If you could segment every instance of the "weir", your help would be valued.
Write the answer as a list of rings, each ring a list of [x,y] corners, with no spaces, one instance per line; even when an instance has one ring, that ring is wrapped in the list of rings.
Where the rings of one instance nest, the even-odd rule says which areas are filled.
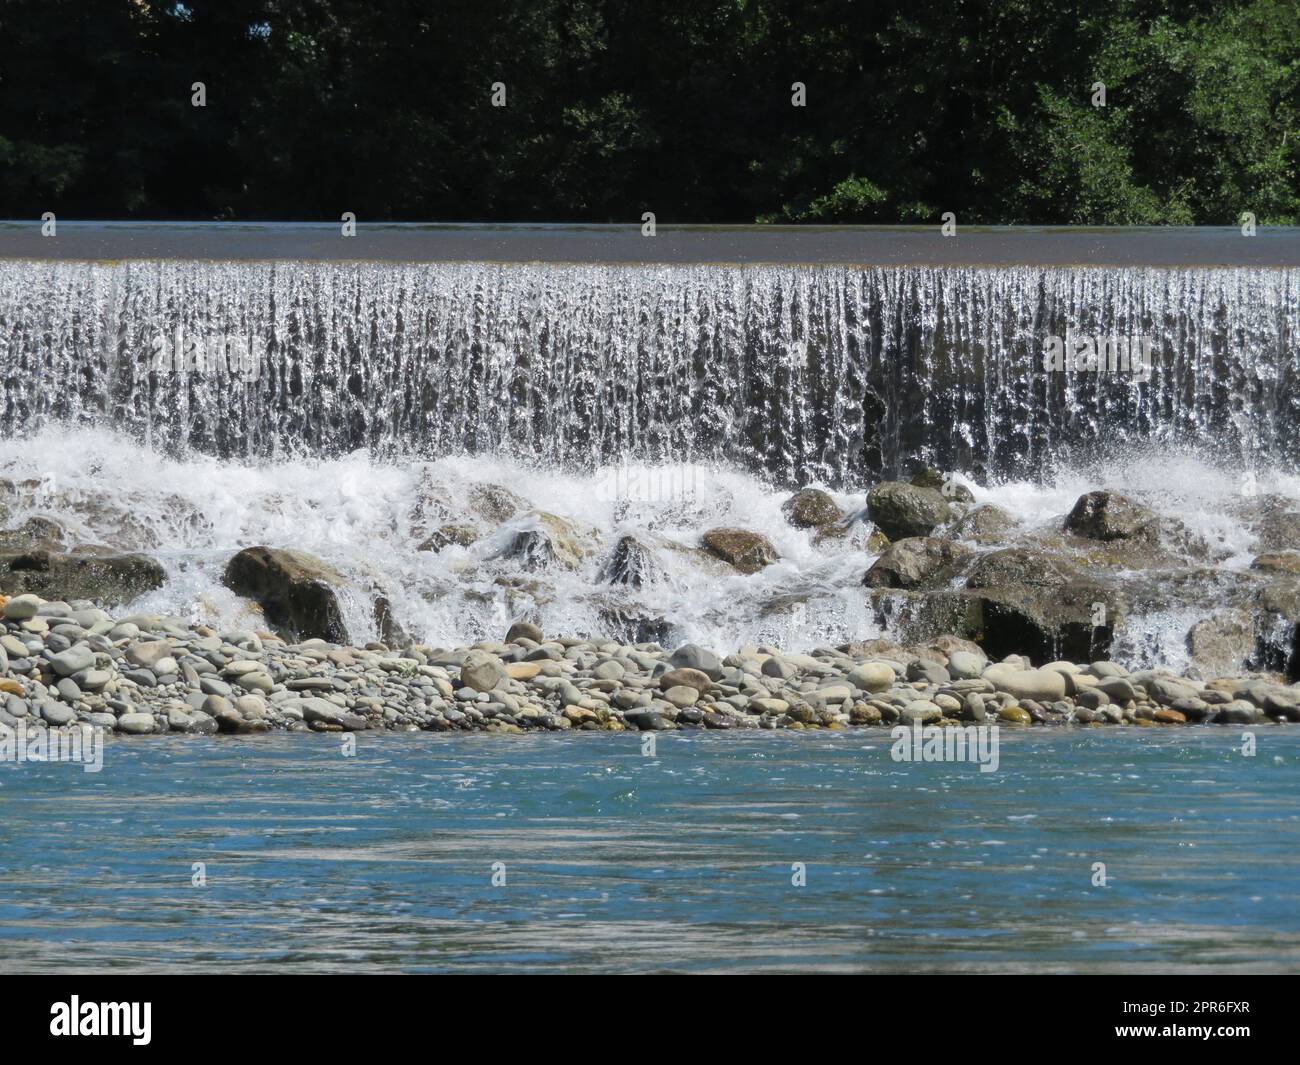
[[[923,462],[989,479],[1042,479],[1057,465],[1144,443],[1210,443],[1220,457],[1242,466],[1296,470],[1300,441],[1291,429],[1300,414],[1300,274],[1296,267],[914,266],[666,263],[217,261],[173,258],[118,261],[0,260],[0,355],[5,433],[25,436],[53,424],[114,427],[163,450],[250,459],[340,455],[364,448],[376,457],[502,454],[580,470],[618,461],[726,463],[785,487],[815,482],[854,488]],[[1050,338],[1081,334],[1145,339],[1152,346],[1150,380],[1123,373],[1046,370]],[[206,352],[240,350],[252,357],[185,360],[159,348],[177,335]]]

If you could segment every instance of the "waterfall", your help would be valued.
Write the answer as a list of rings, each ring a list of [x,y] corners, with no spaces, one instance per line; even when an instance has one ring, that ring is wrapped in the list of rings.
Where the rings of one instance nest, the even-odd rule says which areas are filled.
[[[1042,477],[1056,462],[1141,443],[1202,443],[1236,463],[1296,469],[1300,440],[1292,430],[1300,410],[1300,273],[1290,268],[909,267],[136,261],[90,262],[0,261],[0,345],[5,433],[25,436],[53,423],[113,427],[166,452],[266,460],[292,456],[505,454],[579,470],[618,460],[719,462],[758,473],[778,485],[858,486],[921,461],[991,479]],[[1049,337],[1072,334],[1147,338],[1154,354],[1150,380],[1126,372],[1047,372],[1042,361]]]
[[[893,633],[891,615],[861,584],[875,556],[862,522],[841,539],[790,526],[781,509],[793,486],[823,485],[846,516],[861,515],[869,485],[926,463],[970,479],[979,502],[997,502],[1025,520],[1024,533],[1051,541],[1079,494],[1102,485],[1132,494],[1212,545],[1241,602],[1251,587],[1255,531],[1236,509],[1247,473],[1252,490],[1300,500],[1300,269],[1293,267],[899,266],[127,260],[0,260],[0,488],[7,527],[37,519],[58,523],[65,547],[149,551],[166,567],[168,583],[133,607],[249,625],[248,604],[221,587],[224,564],[241,545],[296,547],[324,558],[350,581],[339,597],[353,640],[378,639],[377,596],[413,638],[448,645],[501,634],[511,619],[528,616],[549,631],[734,646],[765,641],[793,649]],[[1168,603],[1148,604],[1116,638],[1134,661],[1182,662],[1185,629],[1224,597],[1198,577]],[[505,549],[537,524],[536,510],[561,515],[584,545],[580,561],[536,569]],[[781,560],[752,576],[733,571],[698,549],[705,529],[739,526],[768,536]],[[1147,362],[1087,368],[1072,360],[1081,339],[1149,344]],[[650,580],[610,583],[611,560],[632,538]],[[501,487],[520,502],[508,519],[472,513],[482,485]],[[441,521],[473,524],[473,542],[430,549],[429,534]],[[1059,372],[1052,351],[1072,355]]]

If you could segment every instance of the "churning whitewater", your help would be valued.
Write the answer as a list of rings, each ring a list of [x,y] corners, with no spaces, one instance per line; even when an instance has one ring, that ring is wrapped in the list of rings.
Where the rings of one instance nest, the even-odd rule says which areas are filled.
[[[167,582],[125,605],[125,612],[175,615],[222,630],[265,626],[257,604],[230,591],[222,580],[227,564],[240,548],[263,544],[307,551],[346,577],[337,594],[347,632],[355,644],[382,638],[374,602],[381,597],[408,638],[447,647],[500,636],[515,618],[528,617],[550,632],[726,647],[765,643],[799,651],[853,640],[916,637],[887,590],[865,586],[862,578],[882,553],[880,534],[866,511],[866,486],[828,492],[842,517],[836,533],[793,525],[783,507],[792,493],[745,471],[695,464],[615,464],[592,471],[567,471],[488,455],[399,461],[358,452],[340,457],[253,462],[205,455],[171,456],[104,429],[50,429],[7,443],[0,474],[10,485],[5,524],[58,538],[55,548],[143,551],[162,563]],[[995,506],[1022,521],[1021,537],[1051,537],[1082,492],[1111,488],[1152,505],[1214,548],[1222,570],[1247,575],[1258,537],[1247,517],[1232,516],[1241,498],[1241,472],[1185,456],[1153,450],[1120,456],[1105,468],[1059,471],[1047,485],[1014,480],[988,487],[962,475],[954,479],[971,489],[975,510]],[[1207,615],[1205,605],[1173,603],[1127,616],[1114,637],[1127,662],[1184,668],[1188,630]],[[744,528],[770,540],[778,559],[746,574],[700,547],[705,531],[717,528]],[[1300,478],[1278,475],[1256,485],[1261,498],[1300,501]],[[554,534],[559,556],[538,558],[528,550],[530,531]],[[464,528],[464,543],[438,538],[446,526]],[[642,568],[629,574],[629,551]]]

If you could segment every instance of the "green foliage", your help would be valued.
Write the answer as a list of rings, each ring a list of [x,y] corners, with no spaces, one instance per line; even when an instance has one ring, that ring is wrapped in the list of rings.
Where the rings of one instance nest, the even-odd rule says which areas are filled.
[[[928,3],[766,0],[449,0],[427,5],[403,0],[8,0],[0,9],[0,215],[32,218],[49,209],[64,217],[336,218],[347,209],[364,219],[636,221],[648,209],[662,222],[932,223],[949,210],[963,223],[1231,224],[1248,209],[1264,224],[1300,224],[1300,6],[1293,0],[1014,0],[932,0]],[[195,81],[207,85],[208,107],[189,104]],[[507,107],[491,106],[491,84],[507,86]],[[1106,83],[1106,107],[1093,107],[1091,85]],[[806,84],[807,106],[791,106],[795,81]]]

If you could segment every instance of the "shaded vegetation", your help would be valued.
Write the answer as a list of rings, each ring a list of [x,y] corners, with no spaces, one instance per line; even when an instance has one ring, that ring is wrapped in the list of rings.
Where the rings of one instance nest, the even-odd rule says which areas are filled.
[[[1293,0],[1018,0],[899,2],[729,0],[446,0],[433,4],[410,0],[4,0],[0,13],[0,216],[187,218],[381,219],[635,221],[653,209],[661,222],[933,223],[947,210],[965,223],[1232,224],[1246,210],[1263,223],[1300,223],[1300,6]],[[791,106],[794,82],[806,85],[806,107]],[[190,103],[195,81],[206,86],[206,107]],[[1093,106],[1093,85],[1105,83],[1106,106]],[[505,85],[506,106],[491,104],[495,82]]]

